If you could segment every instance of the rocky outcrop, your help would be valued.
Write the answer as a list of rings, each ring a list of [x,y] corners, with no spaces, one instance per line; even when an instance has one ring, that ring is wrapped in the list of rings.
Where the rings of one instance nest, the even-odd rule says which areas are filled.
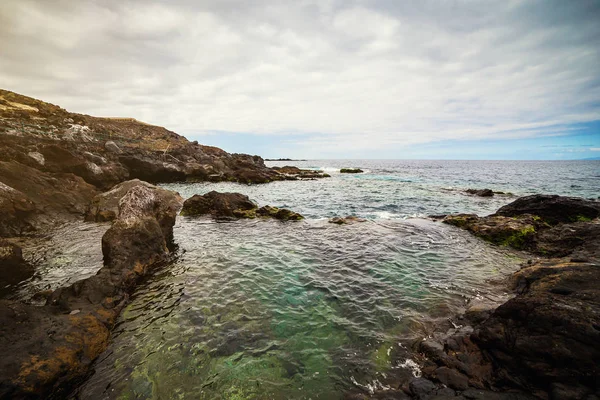
[[[598,254],[595,245],[600,232],[600,221],[596,220],[600,212],[600,203],[595,201],[576,198],[557,196],[536,195],[521,198],[501,208],[493,215],[482,217],[472,214],[461,214],[445,216],[443,222],[467,230],[475,235],[495,244],[507,246],[520,250],[527,250],[542,256],[555,257],[562,257],[573,253],[580,254],[582,249],[587,254]]]
[[[122,181],[135,178],[154,183],[182,181],[230,181],[244,183],[265,183],[277,180],[322,178],[327,175],[314,171],[300,170],[294,174],[269,168],[261,157],[242,154],[231,154],[214,147],[200,145],[162,127],[146,124],[131,118],[98,118],[69,112],[57,106],[4,90],[0,90],[0,102],[4,103],[0,110],[0,161],[16,162],[50,173],[73,173],[103,191]]]
[[[69,173],[48,173],[17,162],[0,162],[0,236],[8,237],[30,233],[41,227],[52,225],[57,220],[68,220],[80,218],[83,214],[88,203],[98,192],[95,187],[87,183],[81,178]]]
[[[51,394],[56,397],[65,396],[71,387],[85,377],[92,362],[106,348],[110,333],[120,312],[137,283],[154,267],[170,258],[169,242],[178,208],[162,202],[163,198],[144,185],[139,185],[130,189],[119,201],[119,215],[111,227],[102,238],[104,265],[96,275],[55,291],[43,308],[0,299],[0,350],[4,356],[0,360],[0,398],[20,398],[45,397]]]
[[[303,219],[303,216],[287,209],[268,206],[264,206],[260,208],[245,195],[237,193],[221,193],[214,191],[201,195],[195,195],[185,201],[181,213],[184,216],[198,216],[209,215],[218,220],[230,220],[234,219],[264,217],[272,218],[284,221],[297,221]]]
[[[466,381],[468,388],[460,394],[466,399],[468,390],[494,390],[487,398],[522,398],[526,393],[541,399],[595,399],[600,393],[600,350],[597,344],[600,339],[600,291],[597,284],[600,276],[600,223],[598,219],[598,202],[576,198],[556,196],[528,196],[503,207],[492,216],[461,215],[447,216],[444,222],[463,228],[491,242],[531,251],[543,256],[564,257],[532,260],[512,277],[516,296],[502,304],[471,307],[459,322],[463,326],[419,343],[418,348],[427,358],[423,370],[424,376],[434,382],[458,390]]]
[[[340,173],[363,173],[364,171],[358,168],[342,168],[340,171]]]
[[[280,173],[282,177],[286,180],[309,180],[313,179],[330,177],[330,175],[320,171],[312,170],[301,169],[297,167],[293,166],[285,166],[283,167],[273,167],[274,170]]]
[[[551,224],[588,221],[600,217],[600,202],[579,198],[554,195],[534,195],[520,198],[509,204],[499,209],[496,214],[502,216],[513,217],[526,214],[534,215],[541,218],[546,222]]]

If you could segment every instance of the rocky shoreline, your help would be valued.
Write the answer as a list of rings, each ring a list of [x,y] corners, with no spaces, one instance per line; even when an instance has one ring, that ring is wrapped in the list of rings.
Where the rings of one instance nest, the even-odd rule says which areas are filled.
[[[257,205],[241,194],[212,192],[183,201],[179,194],[151,185],[157,182],[190,181],[233,181],[243,183],[266,183],[270,181],[324,178],[328,175],[294,167],[268,168],[259,156],[229,154],[219,149],[193,143],[172,132],[131,119],[108,119],[72,114],[56,106],[10,92],[0,91],[0,281],[3,287],[30,276],[34,268],[24,260],[14,237],[44,233],[62,221],[81,220],[112,223],[102,238],[103,266],[96,275],[46,294],[47,302],[42,307],[0,298],[0,398],[62,398],[87,377],[91,364],[105,350],[116,320],[134,290],[149,272],[166,264],[177,253],[172,231],[177,215],[193,216],[208,215],[218,220],[244,218],[272,218],[288,221],[301,220],[302,216],[289,210]],[[413,346],[422,356],[422,376],[372,395],[376,398],[455,399],[574,399],[591,400],[600,398],[600,347],[600,290],[597,283],[600,271],[600,202],[585,199],[540,195],[520,198],[485,218],[470,214],[440,216],[436,219],[467,231],[495,245],[507,246],[533,255],[529,263],[511,277],[515,297],[502,304],[473,303],[453,327],[445,327],[430,338]],[[329,222],[343,225],[362,221],[357,217],[334,218]],[[354,398],[367,398],[371,395],[358,394]]]

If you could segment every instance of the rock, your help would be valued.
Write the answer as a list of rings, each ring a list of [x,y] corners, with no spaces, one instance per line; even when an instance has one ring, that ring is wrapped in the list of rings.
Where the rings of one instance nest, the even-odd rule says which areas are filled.
[[[214,218],[219,219],[230,219],[246,217],[251,218],[252,213],[247,213],[250,211],[255,212],[258,207],[247,196],[237,193],[221,193],[213,191],[203,195],[195,195],[185,201],[180,215],[187,216],[195,216],[210,215]]]
[[[479,237],[495,244],[512,247],[520,250],[532,248],[536,232],[542,224],[540,220],[530,215],[522,215],[516,218],[495,215],[484,217],[479,217],[473,214],[458,214],[445,217],[442,222],[467,230]]]
[[[32,232],[39,228],[53,225],[56,220],[72,220],[80,218],[84,213],[91,199],[98,193],[96,188],[79,177],[71,174],[45,172],[13,161],[14,162],[0,162],[0,190],[0,199],[6,199],[0,202],[0,236],[12,236],[24,233]]]
[[[117,144],[113,141],[107,141],[104,146],[107,152],[118,154],[121,153],[121,150]]]
[[[490,197],[494,196],[494,192],[490,189],[468,189],[467,188],[466,193],[482,197]]]
[[[25,194],[1,182],[0,183],[0,237],[4,237],[15,236],[33,230],[33,225],[32,220],[36,212],[36,206]]]
[[[346,217],[334,217],[328,220],[329,223],[338,224],[336,225],[351,224],[363,222],[365,222],[368,220],[354,216],[348,216]]]
[[[260,208],[255,213],[260,216],[269,217],[284,221],[298,221],[304,219],[303,216],[290,210],[283,208],[272,207],[267,205]]]
[[[119,207],[119,202],[124,195],[131,189],[135,187],[142,186],[151,190],[154,196],[161,198],[160,204],[166,205],[170,209],[175,210],[176,214],[183,204],[183,200],[178,193],[163,189],[138,179],[128,180],[117,185],[110,190],[94,197],[90,203],[86,212],[85,220],[99,222],[111,221],[117,218]]]
[[[358,168],[342,168],[340,171],[340,173],[363,173],[364,171]]]
[[[427,379],[423,378],[417,378],[410,381],[409,386],[410,393],[417,399],[423,399],[437,389],[437,387],[434,383]]]
[[[434,374],[435,378],[445,385],[457,390],[464,390],[468,388],[468,378],[464,375],[455,370],[451,369],[447,367],[439,367]]]
[[[273,167],[273,169],[279,173],[283,179],[288,180],[316,179],[330,177],[330,175],[316,170],[301,169],[297,167],[293,166],[285,166],[283,167]]]
[[[135,186],[127,192],[120,201],[118,218],[102,238],[102,249],[104,256],[104,266],[93,276],[52,292],[44,307],[22,304],[14,301],[0,300],[0,350],[4,356],[0,358],[0,398],[66,398],[72,388],[89,374],[89,369],[94,360],[106,349],[111,331],[121,310],[126,304],[129,296],[140,281],[155,266],[167,260],[170,255],[166,236],[172,236],[172,226],[161,226],[160,221],[174,221],[176,212],[150,189],[144,186]]]
[[[0,239],[0,294],[2,294],[3,290],[6,285],[13,285],[31,277],[34,272],[34,268],[25,261],[22,256],[22,251],[20,247],[3,239]]]
[[[600,274],[600,265],[591,263],[580,263],[558,262],[550,260],[537,263],[518,272],[515,277],[523,293],[500,306],[482,326],[475,338],[480,347],[487,351],[504,371],[502,375],[519,377],[519,380],[548,392],[552,385],[561,385],[563,391],[593,393],[600,376],[600,349],[598,345],[600,338],[600,315],[598,311],[600,302],[600,289],[597,284]]]
[[[162,182],[171,182],[186,181],[186,176],[184,170],[184,165],[180,168],[173,164],[164,162],[159,159],[157,159],[135,154],[137,155],[128,155],[120,156],[119,160],[128,170],[130,178],[137,178],[146,181],[155,183]]]
[[[29,152],[27,155],[36,161],[39,165],[44,166],[45,164],[45,159],[43,155],[41,153],[37,152]]]
[[[565,223],[583,221],[588,221],[600,217],[600,202],[573,197],[567,197],[555,195],[534,195],[519,198],[513,202],[500,208],[495,215],[514,217],[529,214],[540,217],[546,222],[553,225],[560,223]]]
[[[96,155],[87,151],[83,152],[83,156],[89,161],[94,163],[98,165],[104,165],[108,162],[106,158]]]

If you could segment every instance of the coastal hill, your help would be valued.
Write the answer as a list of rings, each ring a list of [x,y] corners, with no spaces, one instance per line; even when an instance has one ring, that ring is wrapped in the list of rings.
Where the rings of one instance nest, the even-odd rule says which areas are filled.
[[[311,171],[298,171],[294,174],[266,167],[261,157],[243,154],[231,154],[219,148],[201,145],[165,128],[148,124],[132,118],[102,118],[70,112],[56,105],[5,90],[0,90],[0,216],[4,223],[0,228],[0,237],[18,235],[32,231],[55,220],[81,216],[93,196],[121,182],[137,178],[148,182],[207,181],[227,181],[254,184],[301,178],[319,178],[325,175]]]

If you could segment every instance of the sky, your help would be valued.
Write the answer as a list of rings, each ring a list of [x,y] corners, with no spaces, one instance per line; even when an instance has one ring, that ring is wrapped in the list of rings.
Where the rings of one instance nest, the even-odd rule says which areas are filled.
[[[71,111],[98,116],[132,117],[167,128],[199,142],[220,147],[228,151],[258,154],[266,158],[509,159],[574,159],[600,157],[600,0],[317,0],[163,0],[2,0],[0,4],[0,87],[56,104]]]

